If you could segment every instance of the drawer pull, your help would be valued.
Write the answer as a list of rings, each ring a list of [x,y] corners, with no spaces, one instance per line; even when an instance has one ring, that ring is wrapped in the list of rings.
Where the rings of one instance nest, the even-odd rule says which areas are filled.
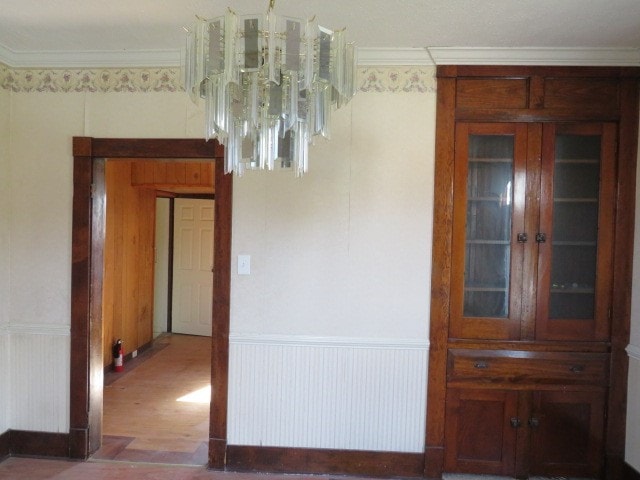
[[[490,366],[489,365],[487,362],[483,361],[479,361],[474,364],[474,367],[477,369],[486,369]]]
[[[585,368],[584,365],[573,365],[570,367],[570,371],[574,373],[581,373],[583,372]]]

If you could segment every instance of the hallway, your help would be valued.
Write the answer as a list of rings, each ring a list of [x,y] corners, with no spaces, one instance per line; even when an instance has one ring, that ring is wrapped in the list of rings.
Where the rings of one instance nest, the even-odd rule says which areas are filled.
[[[166,334],[157,338],[153,346],[132,361],[125,364],[125,371],[120,373],[110,372],[105,377],[103,429],[102,447],[93,455],[92,459],[174,464],[201,465],[207,464],[209,420],[211,338],[207,337],[171,334]]]

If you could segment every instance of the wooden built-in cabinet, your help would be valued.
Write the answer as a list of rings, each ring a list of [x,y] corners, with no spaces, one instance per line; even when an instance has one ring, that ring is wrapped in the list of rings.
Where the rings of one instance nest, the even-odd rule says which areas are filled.
[[[524,477],[536,475],[616,478],[623,454],[627,359],[624,351],[628,338],[634,196],[638,119],[638,68],[461,67],[450,66],[438,68],[438,96],[430,367],[427,421],[426,475],[438,479],[444,471]]]

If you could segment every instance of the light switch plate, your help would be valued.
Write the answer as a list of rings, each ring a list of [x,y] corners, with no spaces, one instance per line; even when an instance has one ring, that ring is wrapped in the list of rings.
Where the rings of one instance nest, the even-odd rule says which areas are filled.
[[[250,263],[250,255],[238,255],[238,262],[237,267],[238,271],[238,275],[250,275],[251,266]]]

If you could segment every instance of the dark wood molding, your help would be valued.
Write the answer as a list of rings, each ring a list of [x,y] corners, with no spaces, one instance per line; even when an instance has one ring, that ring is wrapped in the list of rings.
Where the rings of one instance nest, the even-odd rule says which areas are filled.
[[[70,456],[74,458],[87,458],[89,449],[87,432],[89,425],[88,413],[89,397],[89,317],[90,293],[91,207],[92,161],[90,156],[91,139],[81,138],[74,138],[73,144],[74,154],[73,180],[72,246],[70,339],[71,343],[70,362],[70,430],[72,437]]]
[[[11,451],[10,446],[10,430],[8,430],[1,434],[0,435],[0,461],[6,457],[10,455]]]
[[[226,465],[227,445],[226,440],[220,439],[210,438],[209,443],[208,462],[209,468],[216,470],[224,470]]]
[[[199,158],[203,159],[224,158],[224,147],[216,141],[207,142],[199,139],[124,139],[92,138],[92,156],[96,157],[115,158],[176,159],[195,159]],[[87,137],[74,137],[78,139]]]
[[[640,70],[636,67],[593,67],[585,66],[581,67],[567,66],[529,66],[515,65],[511,66],[489,65],[445,65],[437,67],[437,78],[460,77],[506,77],[511,78],[544,77],[570,77],[593,78],[638,78]]]
[[[630,337],[632,267],[635,218],[635,195],[636,161],[638,142],[638,111],[639,96],[637,79],[622,81],[620,102],[621,118],[619,125],[618,146],[617,194],[615,220],[616,229],[613,265],[614,274],[612,290],[611,333],[611,371],[617,373],[611,376],[608,404],[612,407],[608,412],[606,435],[607,440],[605,454],[607,458],[624,458],[627,407],[628,357],[626,350]]]
[[[70,432],[67,437],[67,456],[85,459],[100,446],[103,392],[102,333],[101,305],[106,196],[105,191],[104,166],[107,159],[119,158],[138,159],[185,159],[194,158],[215,160],[216,218],[214,248],[214,260],[216,267],[213,296],[214,311],[212,368],[211,372],[214,389],[211,410],[215,416],[211,420],[211,437],[218,440],[212,445],[226,444],[229,308],[231,259],[231,207],[232,177],[224,174],[223,164],[224,148],[216,142],[193,139],[102,139],[86,137],[73,137],[74,179],[72,234],[71,341],[70,384]],[[224,456],[214,449],[209,458],[219,459],[224,465]]]
[[[622,480],[640,480],[640,473],[627,463],[625,461],[623,468],[623,472],[622,477],[618,477]]]
[[[417,453],[404,453],[368,451],[271,447],[239,446],[232,445],[227,447],[227,469],[238,471],[254,471],[278,473],[306,473],[340,475],[357,475],[383,477],[422,477],[424,469],[424,455]]]
[[[217,161],[215,165],[215,191],[216,199],[214,207],[214,269],[215,273],[214,278],[212,320],[213,329],[212,338],[212,375],[211,384],[212,398],[210,412],[210,452],[209,456],[211,468],[220,468],[224,465],[225,457],[218,448],[222,444],[226,445],[227,433],[228,370],[229,358],[230,281],[231,275],[232,191],[233,186],[232,175],[224,175],[224,165],[222,161]]]
[[[174,245],[175,240],[174,236],[175,218],[175,202],[174,198],[169,198],[169,223],[168,227],[169,231],[168,246],[168,275],[167,298],[167,332],[172,332],[173,320],[172,316],[173,308],[173,280],[174,258]]]
[[[444,460],[444,413],[446,389],[446,363],[448,334],[449,294],[451,275],[451,267],[453,191],[453,177],[455,114],[455,80],[441,77],[438,81],[438,90],[436,114],[436,151],[434,197],[434,224],[442,227],[433,231],[430,344],[427,402],[427,418],[425,458],[425,477],[430,478],[440,478],[443,470]]]
[[[9,437],[10,455],[61,457],[69,457],[69,452],[70,438],[69,434],[63,433],[57,433],[15,430],[9,430]]]

